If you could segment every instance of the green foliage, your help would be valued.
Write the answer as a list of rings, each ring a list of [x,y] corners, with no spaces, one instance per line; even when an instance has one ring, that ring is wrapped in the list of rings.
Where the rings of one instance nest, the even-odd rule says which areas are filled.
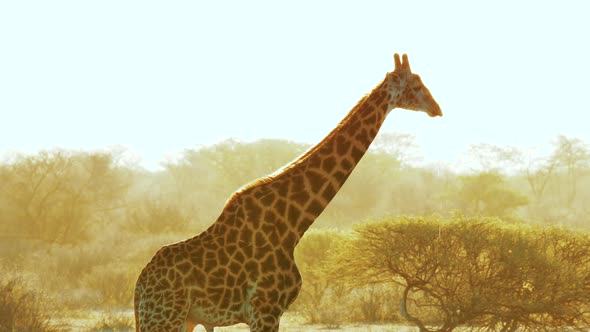
[[[515,209],[528,203],[528,199],[523,195],[509,188],[506,184],[504,179],[499,173],[491,172],[487,172],[474,175],[466,175],[460,176],[461,186],[454,194],[455,199],[461,212],[471,215],[502,216],[510,215]]]
[[[356,229],[356,238],[349,243],[348,248],[338,260],[340,267],[337,273],[348,276],[352,282],[361,285],[371,282],[382,283],[392,282],[403,287],[402,302],[402,315],[422,329],[426,327],[426,322],[437,322],[440,331],[450,331],[460,325],[469,324],[491,330],[499,329],[512,331],[518,327],[529,330],[550,326],[587,326],[590,322],[590,316],[583,310],[590,305],[590,238],[586,235],[556,228],[546,229],[507,224],[491,219],[467,219],[459,217],[451,220],[441,220],[433,218],[405,218],[367,224]]]
[[[398,300],[400,292],[398,285],[388,284],[375,284],[372,283],[362,286],[353,287],[349,301],[346,304],[346,311],[351,315],[348,321],[355,322],[361,322],[369,324],[380,323],[398,323],[403,321],[398,312],[399,304]]]
[[[341,299],[347,294],[342,286],[335,281],[330,279],[329,271],[331,267],[330,263],[345,235],[341,232],[325,230],[311,230],[302,239],[296,248],[295,253],[295,258],[299,268],[303,281],[303,288],[292,308],[303,314],[309,323],[316,324],[326,324],[330,326],[336,325],[341,316],[344,312]]]
[[[145,199],[127,208],[127,223],[122,227],[130,232],[139,233],[147,235],[151,234],[171,232],[177,232],[180,230],[194,229],[191,218],[185,214],[178,205],[171,202],[166,203],[162,200]]]
[[[102,218],[119,205],[129,185],[126,172],[116,166],[112,155],[104,153],[73,153],[58,150],[50,152],[44,151],[35,156],[17,156],[13,162],[1,167],[0,172],[4,181],[0,189],[0,209],[0,232],[22,238],[35,239],[51,242],[74,244],[86,240],[89,235],[89,224]]]
[[[198,190],[205,188],[209,193],[218,194],[225,200],[235,190],[260,177],[266,176],[280,168],[303,152],[307,146],[284,140],[259,140],[252,143],[243,143],[231,138],[216,144],[193,150],[185,150],[183,158],[175,163],[170,163],[165,166],[179,185],[187,186],[187,190]],[[204,187],[202,186],[213,182],[218,185],[212,187]]]
[[[162,179],[157,179],[161,196],[163,205],[173,204],[178,207],[181,214],[199,222],[203,222],[199,225],[204,229],[218,217],[223,205],[233,192],[243,186],[261,177],[266,176],[279,169],[305,151],[308,145],[282,140],[260,140],[250,143],[241,142],[234,139],[229,139],[213,145],[201,147],[197,149],[186,149],[179,160],[165,164],[166,170],[166,176]],[[164,201],[167,197],[171,202]]]
[[[344,246],[350,239],[350,234],[332,230],[312,230],[306,234],[296,248],[295,256],[303,281],[302,291],[290,309],[297,312],[305,318],[308,324],[321,324],[329,328],[335,328],[346,322],[383,323],[400,321],[400,317],[395,310],[399,305],[393,301],[399,292],[397,287],[385,284],[374,284],[350,285],[341,276],[334,273],[338,266],[337,258],[343,254]]]

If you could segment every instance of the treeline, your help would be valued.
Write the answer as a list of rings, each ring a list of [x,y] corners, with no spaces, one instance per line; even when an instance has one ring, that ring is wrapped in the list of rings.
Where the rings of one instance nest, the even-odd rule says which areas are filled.
[[[33,239],[51,243],[76,244],[96,236],[102,228],[115,224],[137,232],[158,233],[170,231],[199,231],[214,221],[226,200],[239,187],[259,177],[272,173],[307,149],[307,145],[281,140],[261,140],[246,144],[232,139],[210,146],[186,150],[178,160],[163,163],[164,171],[149,172],[125,160],[125,151],[95,153],[63,150],[43,151],[35,155],[16,155],[0,164],[0,236]],[[352,224],[371,218],[396,215],[446,215],[453,211],[468,215],[516,217],[543,224],[561,224],[584,227],[590,214],[590,149],[585,142],[560,136],[547,156],[533,158],[514,148],[483,144],[471,146],[467,156],[479,163],[478,171],[459,173],[446,164],[415,166],[419,158],[413,137],[404,134],[386,133],[380,136],[332,203],[318,221],[316,226],[348,229]]]
[[[130,306],[133,283],[140,270],[161,245],[196,235],[214,222],[227,198],[240,186],[276,170],[306,150],[308,145],[282,140],[262,140],[246,143],[230,139],[214,145],[186,150],[177,160],[165,162],[161,171],[148,171],[139,167],[125,151],[95,152],[59,150],[43,151],[33,155],[7,155],[0,164],[0,270],[14,272],[59,300],[59,305],[68,308]],[[471,147],[468,156],[477,162],[477,171],[459,172],[443,164],[430,165],[422,163],[413,136],[386,132],[380,135],[343,188],[315,224],[314,228],[350,230],[355,223],[395,216],[499,216],[505,222],[518,224],[565,225],[579,229],[588,229],[590,212],[590,151],[586,143],[576,139],[559,136],[546,156],[535,158],[514,148],[480,144]]]

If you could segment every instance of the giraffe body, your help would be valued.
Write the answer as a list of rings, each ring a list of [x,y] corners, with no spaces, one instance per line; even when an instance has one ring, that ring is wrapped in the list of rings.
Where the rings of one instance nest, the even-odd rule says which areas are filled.
[[[194,238],[162,247],[142,271],[137,282],[135,292],[136,331],[191,331],[199,323],[211,332],[214,326],[225,326],[243,322],[250,326],[251,331],[278,331],[280,318],[300,292],[302,280],[292,254],[301,237],[330,202],[344,183],[368,148],[389,112],[396,107],[425,112],[431,116],[442,116],[440,108],[418,76],[412,73],[405,55],[402,63],[397,53],[394,57],[396,67],[370,94],[362,98],[335,129],[323,140],[287,166],[266,178],[258,180],[234,193],[228,201],[216,222],[204,232]]]

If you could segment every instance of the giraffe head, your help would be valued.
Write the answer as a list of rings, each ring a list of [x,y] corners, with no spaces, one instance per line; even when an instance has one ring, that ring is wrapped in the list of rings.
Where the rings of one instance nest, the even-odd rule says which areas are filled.
[[[421,111],[427,113],[430,117],[442,116],[442,112],[439,105],[432,96],[429,90],[422,82],[420,78],[417,74],[412,73],[410,67],[407,55],[403,53],[402,61],[397,53],[394,54],[395,66],[394,71],[387,74],[387,79],[391,94],[391,98],[389,104],[389,110],[397,107],[415,111]]]

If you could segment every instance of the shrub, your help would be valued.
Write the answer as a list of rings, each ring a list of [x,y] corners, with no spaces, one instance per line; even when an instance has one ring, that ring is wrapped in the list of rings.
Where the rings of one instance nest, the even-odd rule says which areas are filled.
[[[29,289],[23,280],[19,277],[12,276],[0,279],[0,331],[19,331],[42,332],[50,332],[55,330],[50,324],[50,317],[47,313],[43,311],[44,305],[42,296],[38,292]]]
[[[134,285],[137,278],[137,274],[135,270],[130,268],[122,263],[112,263],[105,265],[97,266],[92,269],[91,272],[85,275],[82,282],[85,287],[97,293],[100,300],[100,304],[104,305],[126,307],[131,306],[132,302]]]
[[[295,256],[303,281],[302,290],[292,308],[302,314],[309,324],[324,324],[334,328],[345,312],[344,308],[346,293],[346,289],[329,277],[330,263],[336,249],[344,237],[341,232],[326,230],[312,230],[306,234],[296,248]]]
[[[587,327],[590,323],[590,315],[586,312],[590,302],[590,239],[588,235],[555,228],[536,228],[523,225],[509,225],[495,220],[479,218],[465,219],[460,217],[452,220],[441,220],[433,218],[404,218],[367,224],[356,229],[356,236],[338,260],[341,267],[339,273],[348,275],[350,280],[362,286],[371,283],[396,283],[403,288],[400,305],[402,316],[425,331],[427,325],[438,324],[438,331],[452,331],[458,326],[467,324],[487,330],[530,331],[548,328]]]
[[[146,198],[140,201],[128,209],[127,214],[127,222],[124,227],[125,230],[135,233],[139,232],[143,234],[156,234],[166,232],[173,232],[188,230],[194,221],[183,211],[180,206],[174,203],[170,203],[159,200]]]
[[[372,284],[353,290],[353,298],[349,309],[354,315],[354,320],[366,323],[397,323],[403,321],[397,312],[400,303],[395,302],[395,298],[401,293],[398,286],[387,284]]]

